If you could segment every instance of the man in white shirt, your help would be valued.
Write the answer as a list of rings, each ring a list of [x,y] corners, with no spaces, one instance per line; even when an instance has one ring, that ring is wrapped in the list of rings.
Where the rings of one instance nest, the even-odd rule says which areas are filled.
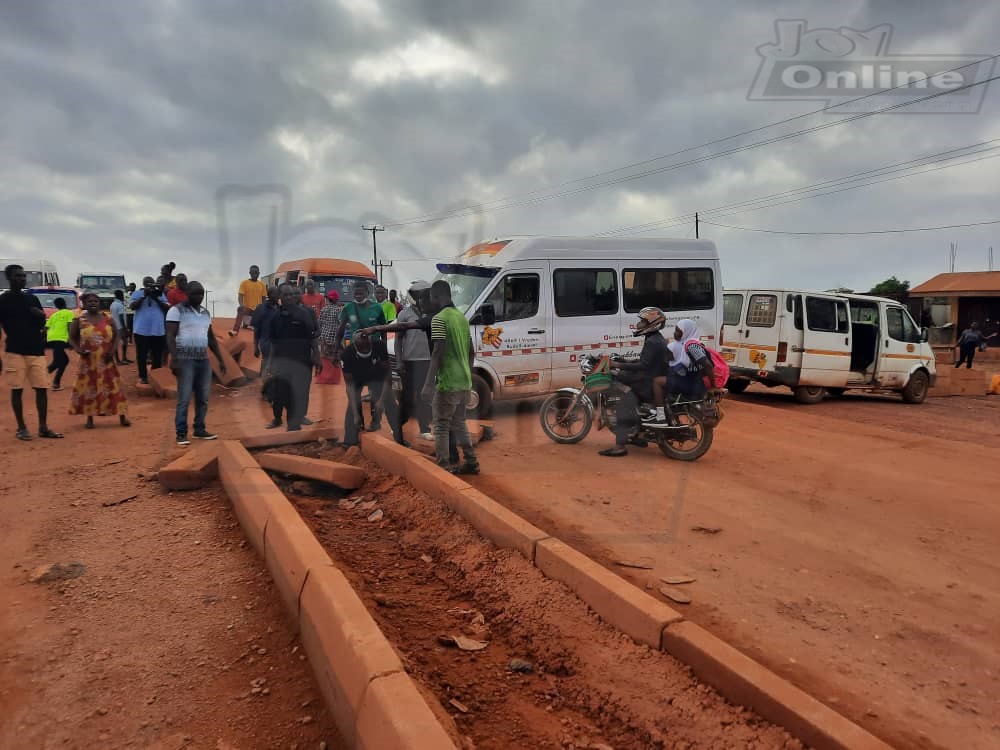
[[[126,317],[126,309],[124,301],[124,290],[115,290],[114,294],[115,298],[110,307],[110,313],[117,326],[120,333],[119,339],[121,347],[120,352],[116,351],[115,354],[119,364],[129,364],[132,362],[127,358],[128,336],[128,331]]]
[[[217,436],[206,429],[206,418],[211,387],[212,371],[208,356],[209,349],[222,363],[222,355],[211,327],[211,315],[207,309],[201,306],[205,295],[204,287],[198,281],[189,281],[187,289],[187,301],[170,308],[166,317],[166,335],[171,367],[177,379],[178,391],[175,418],[176,437],[178,446],[186,446],[190,444],[188,437],[188,410],[193,393],[195,402],[194,430],[193,435],[196,439],[214,440]]]

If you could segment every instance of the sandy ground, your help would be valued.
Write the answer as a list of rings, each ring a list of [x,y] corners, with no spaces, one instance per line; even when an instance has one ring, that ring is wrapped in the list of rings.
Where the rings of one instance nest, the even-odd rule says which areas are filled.
[[[847,397],[810,407],[795,404],[786,392],[750,392],[730,400],[710,453],[692,465],[667,460],[653,446],[622,459],[604,459],[595,454],[612,440],[606,432],[593,433],[578,446],[559,446],[545,439],[530,405],[498,407],[496,422],[498,438],[480,451],[484,474],[475,482],[511,507],[641,585],[667,575],[692,575],[699,579],[687,589],[695,600],[683,612],[884,738],[905,747],[994,748],[1000,746],[1000,504],[1000,483],[995,470],[1000,437],[1000,397],[935,399],[916,407],[889,398]],[[617,567],[614,561],[640,561],[654,567],[648,571]],[[694,526],[722,528],[717,534],[694,531]]]
[[[750,393],[730,401],[712,451],[696,464],[673,463],[653,448],[616,461],[595,455],[611,438],[595,432],[578,446],[559,446],[544,438],[531,405],[499,407],[496,440],[481,447],[484,474],[475,482],[530,519],[643,586],[667,575],[692,574],[688,615],[891,742],[904,747],[988,748],[1000,745],[1000,625],[1000,514],[994,464],[1000,437],[1000,399],[941,399],[914,408],[891,400],[849,398],[804,408],[780,393]],[[125,431],[109,419],[92,433],[65,413],[69,396],[53,393],[51,423],[67,440],[16,443],[9,428],[0,488],[0,703],[0,747],[187,747],[224,748],[341,746],[263,567],[245,544],[227,505],[216,490],[170,495],[142,477],[180,453],[171,443],[170,403],[133,399],[133,427]],[[409,664],[446,705],[450,695],[479,715],[513,711],[521,727],[531,726],[531,705],[552,706],[569,730],[544,738],[574,744],[586,736],[624,747],[664,726],[624,722],[628,705],[604,717],[586,701],[607,702],[577,685],[575,702],[528,678],[522,692],[482,691],[483,679],[459,679],[432,658]],[[381,559],[403,572],[387,577],[337,546],[337,528],[316,526],[371,600],[380,585],[397,598],[421,585],[411,548],[380,549]],[[498,601],[519,591],[501,575],[492,589],[470,558],[443,569],[437,595],[455,597],[447,608],[476,609],[493,618]],[[268,416],[251,385],[237,392],[216,388],[209,426],[228,437],[259,430]],[[554,665],[553,649],[523,625],[488,623],[505,638],[502,653]],[[373,612],[403,651],[416,633],[446,625],[437,611],[400,623],[397,609],[373,604]],[[752,734],[717,735],[725,746],[781,747],[783,738],[751,717],[734,721]],[[44,584],[27,583],[30,570],[48,562],[82,562],[87,570],[78,579]],[[417,517],[388,530],[413,537],[433,558],[458,551],[426,536],[428,518]],[[338,389],[316,386],[310,416],[340,423],[343,405]],[[707,699],[684,706],[691,726],[701,727],[699,711],[733,710]],[[598,649],[571,662],[599,670],[609,635],[597,632]],[[676,735],[677,747],[721,746],[696,733]],[[653,565],[649,571],[615,566],[623,559]],[[512,681],[496,660],[496,685]],[[136,498],[109,508],[100,504],[136,494]],[[691,530],[693,525],[723,529],[714,535]],[[393,502],[413,505],[388,487]]]

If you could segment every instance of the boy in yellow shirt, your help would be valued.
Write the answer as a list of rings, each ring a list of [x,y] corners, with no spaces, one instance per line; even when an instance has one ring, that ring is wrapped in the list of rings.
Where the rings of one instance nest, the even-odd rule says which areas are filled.
[[[56,296],[53,303],[57,309],[46,322],[46,347],[53,350],[53,361],[47,368],[49,374],[55,373],[52,388],[53,392],[61,390],[61,379],[69,363],[66,351],[69,346],[69,328],[75,317],[73,312],[67,309],[66,301],[60,296]]]

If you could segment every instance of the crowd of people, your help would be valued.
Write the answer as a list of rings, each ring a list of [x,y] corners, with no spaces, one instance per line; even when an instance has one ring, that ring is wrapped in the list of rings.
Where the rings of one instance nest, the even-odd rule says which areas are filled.
[[[467,320],[452,304],[450,287],[444,281],[411,283],[405,307],[397,291],[360,281],[354,285],[351,299],[342,305],[337,290],[319,294],[313,281],[268,288],[261,280],[257,265],[239,287],[238,307],[231,337],[247,326],[253,330],[253,354],[262,360],[263,396],[271,405],[272,419],[265,427],[296,431],[312,423],[307,415],[313,375],[321,383],[339,383],[342,374],[348,396],[343,442],[347,446],[359,445],[361,431],[378,431],[386,418],[397,442],[407,446],[402,427],[411,419],[416,419],[421,439],[434,441],[438,463],[459,474],[479,473],[479,465],[465,421],[474,349]],[[174,427],[178,446],[190,445],[190,439],[215,440],[206,423],[212,375],[209,354],[223,360],[208,308],[204,308],[205,288],[168,263],[162,266],[159,277],[145,276],[141,287],[118,293],[108,310],[103,310],[96,294],[84,293],[78,318],[60,298],[48,321],[38,300],[26,292],[26,273],[19,265],[4,268],[11,289],[0,296],[0,324],[7,343],[3,366],[9,387],[19,440],[33,440],[23,416],[23,390],[29,386],[35,391],[39,438],[63,438],[48,426],[48,389],[61,390],[71,350],[78,355],[79,364],[70,399],[69,415],[82,416],[90,429],[98,417],[117,417],[121,427],[131,426],[119,367],[135,363],[139,384],[149,384],[150,371],[169,366],[178,381]],[[394,357],[389,354],[386,333],[395,333]],[[370,419],[365,427],[364,402],[370,404]],[[189,410],[194,401],[193,431],[189,430]],[[134,343],[134,360],[129,359],[129,345]]]

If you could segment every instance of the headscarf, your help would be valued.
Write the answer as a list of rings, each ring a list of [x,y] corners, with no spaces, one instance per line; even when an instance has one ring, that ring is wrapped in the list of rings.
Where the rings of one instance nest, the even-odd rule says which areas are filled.
[[[680,367],[689,368],[691,364],[691,360],[686,350],[688,344],[693,341],[700,342],[700,338],[697,324],[693,321],[689,319],[682,319],[675,325],[681,331],[682,335],[680,340],[673,340],[668,343],[668,348],[673,356],[671,367]]]

